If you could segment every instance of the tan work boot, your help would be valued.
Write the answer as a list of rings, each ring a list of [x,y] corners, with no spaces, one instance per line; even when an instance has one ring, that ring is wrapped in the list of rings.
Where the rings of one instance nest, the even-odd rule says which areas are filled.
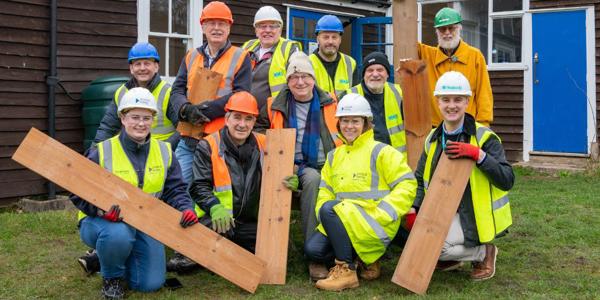
[[[325,265],[314,262],[310,262],[309,267],[309,272],[310,278],[312,281],[316,281],[327,278],[328,274],[328,271]]]
[[[350,288],[355,288],[359,286],[359,283],[357,275],[356,269],[351,269],[348,263],[341,261],[335,260],[336,265],[331,268],[327,278],[320,280],[316,282],[316,287],[320,289],[332,291],[339,291]]]
[[[360,278],[364,279],[365,280],[374,280],[380,277],[381,273],[381,269],[379,261],[375,261],[375,262],[369,265],[367,265],[363,262],[360,259],[358,265]]]
[[[495,267],[496,259],[498,251],[497,247],[491,244],[486,244],[486,256],[482,262],[473,262],[473,269],[471,275],[471,279],[477,281],[481,281],[486,280],[492,278],[495,274]]]

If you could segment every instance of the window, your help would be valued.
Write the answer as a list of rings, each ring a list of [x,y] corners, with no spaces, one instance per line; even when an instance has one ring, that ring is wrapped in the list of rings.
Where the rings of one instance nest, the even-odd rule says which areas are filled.
[[[157,49],[161,58],[159,74],[164,78],[172,82],[177,73],[182,60],[187,50],[201,44],[201,30],[197,20],[199,19],[198,13],[193,13],[200,10],[198,1],[186,0],[140,0],[138,7],[138,40],[151,42]]]
[[[491,34],[492,48],[490,52],[492,63],[522,63],[522,30],[523,0],[490,0],[492,7],[490,14],[490,18],[492,22]]]

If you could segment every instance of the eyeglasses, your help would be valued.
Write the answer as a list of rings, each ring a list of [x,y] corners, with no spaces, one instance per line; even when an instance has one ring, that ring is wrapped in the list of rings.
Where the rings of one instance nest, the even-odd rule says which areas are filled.
[[[259,24],[255,27],[261,30],[267,30],[265,29],[274,30],[279,29],[281,26],[278,24]]]
[[[291,83],[297,83],[300,79],[304,82],[309,82],[314,81],[313,77],[311,75],[305,74],[301,74],[303,75],[291,75],[288,77],[288,81]]]
[[[141,122],[142,122],[145,124],[152,123],[154,118],[153,116],[147,116],[133,115],[129,115],[128,113],[127,118],[128,118],[132,121],[137,124]]]
[[[449,26],[438,27],[437,30],[442,33],[446,33],[444,32],[449,31],[451,33],[455,32],[458,28],[460,26],[456,25],[447,25]]]

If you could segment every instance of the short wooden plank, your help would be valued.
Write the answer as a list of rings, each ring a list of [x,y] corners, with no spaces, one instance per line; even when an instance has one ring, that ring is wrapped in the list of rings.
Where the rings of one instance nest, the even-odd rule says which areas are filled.
[[[456,213],[474,164],[472,160],[465,159],[449,160],[446,155],[442,153],[426,195],[399,261],[392,279],[393,282],[417,294],[425,294],[429,285],[430,281],[450,226],[452,219]]]
[[[260,283],[266,284],[285,284],[286,280],[287,261],[291,207],[291,191],[282,184],[283,178],[293,174],[296,133],[295,129],[269,129],[267,133],[267,142],[262,169],[261,194],[259,210],[256,249],[256,255],[267,263],[266,271]]]
[[[181,253],[228,280],[251,293],[255,291],[264,272],[264,262],[249,252],[204,226],[198,225],[185,229],[178,224],[181,214],[177,210],[117,177],[86,158],[71,150],[36,129],[32,128],[15,153],[13,159],[34,171],[106,211],[114,204],[120,205],[123,221],[151,236],[167,246]]]
[[[205,101],[215,99],[223,75],[206,68],[202,68],[197,71],[195,78],[195,82],[192,83],[187,96],[189,102],[195,105]],[[178,123],[177,129],[182,136],[190,136],[200,140],[203,136],[204,130],[204,125],[196,125],[182,121]]]

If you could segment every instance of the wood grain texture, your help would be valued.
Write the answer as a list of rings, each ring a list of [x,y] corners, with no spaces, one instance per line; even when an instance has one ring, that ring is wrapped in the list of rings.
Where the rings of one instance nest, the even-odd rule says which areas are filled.
[[[449,160],[443,152],[438,164],[407,242],[404,248],[392,279],[393,282],[417,294],[425,294],[428,288],[436,264],[440,255],[443,244],[448,232],[452,219],[456,213],[474,164],[473,160],[463,159]]]
[[[256,255],[264,260],[267,264],[261,283],[268,284],[286,284],[287,261],[292,192],[281,183],[285,177],[293,174],[296,133],[295,129],[268,129],[267,134],[267,142],[262,169],[262,175],[256,247]]]
[[[207,100],[216,98],[217,91],[223,75],[205,68],[202,68],[197,71],[195,78],[195,82],[187,85],[191,87],[188,91],[188,101],[194,105],[199,104]],[[203,137],[204,127],[203,125],[194,125],[188,122],[180,121],[178,124],[177,129],[182,136],[189,136],[200,140]]]
[[[393,27],[401,30],[394,30],[393,34],[394,46],[393,62],[397,62],[401,59],[408,58],[418,59],[417,41],[418,43],[417,30],[418,23],[417,21],[418,13],[416,0],[393,0],[392,3]],[[398,78],[395,82],[399,83]]]
[[[120,205],[123,221],[153,237],[165,245],[179,252],[249,292],[255,291],[264,272],[265,264],[262,260],[211,230],[199,224],[185,229],[178,224],[182,214],[170,206],[126,182],[77,153],[69,149],[36,129],[32,128],[13,156],[14,160],[106,211],[114,204]]]

